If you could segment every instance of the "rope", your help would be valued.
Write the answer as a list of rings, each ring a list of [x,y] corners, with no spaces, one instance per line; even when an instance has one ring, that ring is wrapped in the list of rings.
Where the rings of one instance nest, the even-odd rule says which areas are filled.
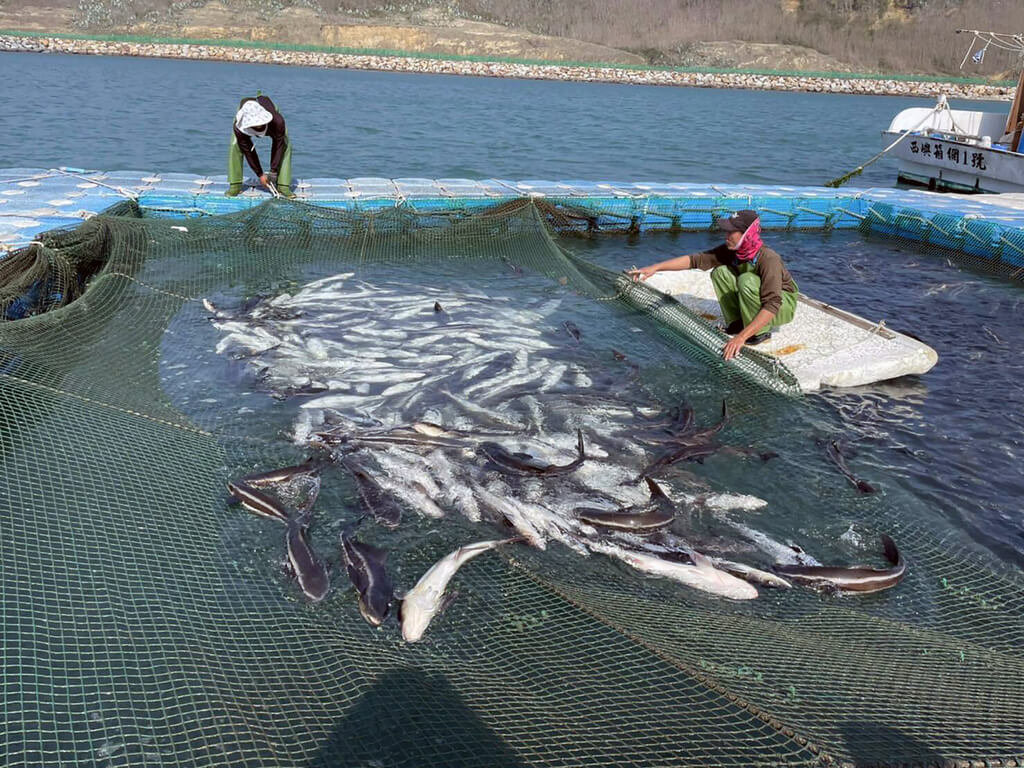
[[[939,103],[917,124],[905,131],[895,140],[884,149],[869,160],[846,174],[831,180],[824,185],[827,187],[838,188],[856,176],[862,173],[864,169],[880,159],[912,133],[917,130],[935,114],[943,110],[948,110],[948,104],[944,97],[940,97]]]
[[[128,199],[138,202],[138,193],[128,191],[121,187],[116,187],[86,176],[70,172],[61,168],[59,169],[53,169],[58,173],[62,174],[66,176],[79,179],[114,191]]]
[[[19,178],[7,179],[0,179],[0,183],[9,184],[18,183],[26,181],[38,181],[49,178],[54,174],[48,172],[40,175]]]

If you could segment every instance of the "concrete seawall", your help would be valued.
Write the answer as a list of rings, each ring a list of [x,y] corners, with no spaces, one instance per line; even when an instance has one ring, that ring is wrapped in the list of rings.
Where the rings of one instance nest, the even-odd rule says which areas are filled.
[[[133,42],[77,39],[54,37],[0,35],[0,51],[151,57],[255,63],[432,74],[673,86],[924,97],[931,98],[942,92],[952,98],[1010,100],[1014,91],[1012,87],[902,80],[736,73],[709,73],[600,66],[520,63],[493,61],[449,60],[421,57],[271,49],[210,44]]]

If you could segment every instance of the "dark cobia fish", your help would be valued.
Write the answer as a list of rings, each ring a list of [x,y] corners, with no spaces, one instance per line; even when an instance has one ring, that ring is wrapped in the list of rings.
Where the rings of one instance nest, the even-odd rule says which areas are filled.
[[[579,328],[571,321],[565,321],[564,326],[569,335],[578,343],[580,342],[582,334]]]
[[[649,478],[645,478],[651,493],[651,504],[638,510],[631,507],[614,510],[608,510],[585,508],[577,509],[577,516],[582,521],[595,526],[638,533],[651,532],[668,526],[675,517],[672,502],[656,482]]]
[[[341,535],[342,551],[348,574],[359,595],[358,600],[360,613],[368,623],[375,627],[381,625],[387,616],[394,598],[393,585],[386,569],[387,551],[359,541],[352,536],[351,530],[347,529]]]
[[[826,447],[826,452],[828,456],[836,465],[842,473],[858,491],[865,494],[874,492],[875,488],[865,481],[858,479],[851,473],[846,464],[842,454],[841,449],[837,441],[831,440]]]
[[[902,581],[906,571],[906,564],[892,539],[884,533],[881,538],[886,557],[893,567],[885,569],[875,569],[864,566],[840,567],[789,565],[777,565],[773,567],[776,572],[787,576],[798,583],[818,588],[833,589],[845,592],[872,593],[890,588]]]
[[[294,516],[287,521],[286,542],[288,562],[303,593],[313,602],[319,602],[329,593],[329,577],[326,567],[315,555],[306,537],[308,519],[304,516]]]
[[[315,602],[323,599],[329,591],[329,577],[325,566],[315,555],[306,537],[306,532],[310,521],[312,500],[299,512],[291,515],[285,506],[265,493],[242,481],[228,481],[228,490],[250,511],[260,516],[282,523],[286,526],[286,546],[288,562],[304,594]]]
[[[324,465],[323,461],[311,459],[301,464],[281,468],[266,472],[250,474],[242,478],[241,482],[253,488],[263,488],[271,485],[287,483],[300,476],[319,474]]]
[[[373,477],[357,464],[349,459],[341,459],[341,463],[354,479],[364,510],[369,514],[380,524],[392,529],[397,528],[401,521],[402,514],[401,509],[393,498],[385,492]]]
[[[546,463],[526,453],[511,453],[500,445],[493,442],[481,442],[477,448],[479,452],[505,472],[512,474],[534,476],[551,476],[571,473],[584,463],[586,458],[583,443],[582,432],[578,429],[578,458],[565,465],[555,465]]]
[[[245,508],[257,515],[283,523],[288,523],[289,513],[285,507],[267,494],[242,481],[228,481],[227,486],[228,490],[234,497],[240,501]]]
[[[684,460],[702,462],[704,458],[715,453],[720,449],[720,445],[710,439],[721,430],[729,420],[727,404],[723,399],[721,420],[717,424],[699,431],[683,435],[673,441],[672,446],[665,451],[643,469],[635,480],[638,481],[651,474],[654,470],[671,465]],[[687,415],[686,411],[682,411],[677,422],[684,425],[687,430],[692,422],[692,416]]]

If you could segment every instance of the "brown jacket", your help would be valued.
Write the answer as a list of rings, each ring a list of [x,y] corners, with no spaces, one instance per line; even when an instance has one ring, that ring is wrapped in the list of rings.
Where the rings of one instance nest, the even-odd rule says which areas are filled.
[[[267,96],[262,95],[254,99],[271,114],[272,118],[265,135],[272,139],[270,172],[279,173],[287,144],[286,127],[284,118],[277,110],[274,104]],[[234,126],[234,135],[239,148],[249,165],[257,176],[263,176],[263,169],[254,147],[252,138]]]
[[[760,295],[762,309],[777,314],[781,306],[783,292],[798,293],[797,286],[784,264],[779,254],[767,246],[762,246],[753,264],[754,270],[761,280]],[[723,244],[711,250],[690,255],[692,269],[710,270],[720,266],[726,266],[735,274],[740,274],[736,266],[744,263],[736,260],[734,251]]]

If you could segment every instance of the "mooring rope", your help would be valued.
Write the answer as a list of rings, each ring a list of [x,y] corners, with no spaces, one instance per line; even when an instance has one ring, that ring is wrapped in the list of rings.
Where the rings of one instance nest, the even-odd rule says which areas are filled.
[[[934,108],[927,113],[924,118],[915,125],[905,131],[895,140],[884,149],[869,160],[851,171],[826,183],[826,187],[838,188],[862,172],[867,167],[871,165],[885,155],[912,133],[916,131],[935,114],[941,111],[950,109],[945,97],[940,97],[939,101]]]

